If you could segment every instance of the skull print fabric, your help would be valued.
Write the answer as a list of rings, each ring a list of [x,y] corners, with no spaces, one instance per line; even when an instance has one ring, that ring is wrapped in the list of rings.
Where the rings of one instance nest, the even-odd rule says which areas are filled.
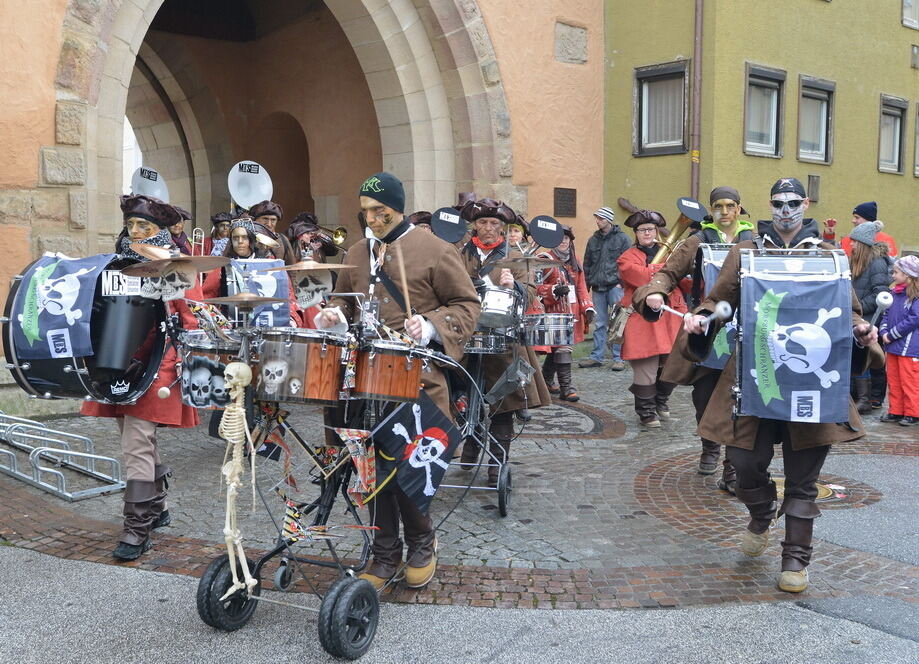
[[[852,340],[850,281],[842,276],[788,277],[779,281],[780,275],[763,276],[754,273],[741,276],[741,414],[792,422],[833,423],[847,421],[849,416],[849,392]]]
[[[45,254],[26,270],[11,308],[11,319],[17,323],[13,327],[13,340],[19,359],[43,359],[92,356],[94,353],[90,336],[92,309],[97,281],[107,265],[115,258],[115,254],[102,254],[76,260],[59,254]]]
[[[230,397],[225,385],[224,371],[227,365],[221,357],[198,354],[190,354],[185,359],[182,366],[181,387],[183,403],[196,408],[225,408],[230,401]]]
[[[242,292],[249,292],[263,297],[280,298],[283,302],[260,306],[253,311],[252,319],[257,327],[286,327],[290,318],[290,308],[288,300],[290,288],[290,281],[285,271],[265,272],[269,268],[284,266],[283,260],[263,259],[255,259],[247,260],[233,259],[227,269],[227,294],[232,295]]]

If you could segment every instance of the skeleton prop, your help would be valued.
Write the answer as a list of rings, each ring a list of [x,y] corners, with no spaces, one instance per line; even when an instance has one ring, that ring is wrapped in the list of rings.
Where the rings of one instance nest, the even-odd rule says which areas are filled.
[[[233,583],[221,599],[222,602],[240,590],[245,590],[248,596],[257,584],[256,580],[252,577],[246,561],[246,557],[242,544],[242,536],[238,527],[236,501],[238,490],[242,485],[244,445],[248,443],[251,462],[252,462],[253,496],[254,502],[254,462],[255,456],[245,416],[244,397],[245,387],[251,383],[252,373],[248,365],[238,362],[229,363],[224,371],[225,386],[231,399],[225,410],[219,428],[219,434],[227,441],[228,446],[222,471],[227,487],[226,517],[224,531]],[[237,568],[237,559],[243,574],[243,580],[238,579]],[[226,456],[230,456],[230,460],[226,462]]]

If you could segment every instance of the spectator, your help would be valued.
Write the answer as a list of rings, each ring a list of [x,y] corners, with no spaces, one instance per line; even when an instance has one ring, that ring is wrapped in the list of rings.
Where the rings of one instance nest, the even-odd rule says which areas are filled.
[[[853,210],[852,225],[857,228],[861,224],[867,222],[876,222],[878,210],[877,203],[873,201],[858,204]],[[877,232],[877,241],[887,244],[890,257],[896,257],[898,253],[898,248],[893,238],[889,235],[882,232]],[[851,235],[842,238],[840,244],[847,256],[851,257],[852,253]]]
[[[882,422],[898,423],[904,426],[919,424],[919,333],[919,256],[908,255],[896,261],[893,271],[893,302],[884,315],[879,334],[886,351],[889,388],[889,412],[880,418]]]
[[[586,281],[591,293],[595,313],[595,327],[593,337],[594,347],[589,357],[579,362],[580,367],[585,368],[602,366],[607,348],[607,331],[611,307],[622,299],[623,295],[617,261],[624,252],[629,249],[632,243],[626,234],[622,232],[619,226],[614,224],[614,211],[608,207],[602,207],[593,214],[598,229],[587,242],[584,258],[584,270]],[[612,371],[621,371],[626,368],[622,360],[620,345],[613,345],[611,349],[613,357]]]
[[[876,295],[889,290],[893,260],[888,255],[888,246],[878,238],[883,222],[862,222],[854,228],[849,237],[851,244],[851,257],[850,264],[853,289],[861,305],[863,318],[869,319],[877,309]],[[869,414],[875,401],[880,408],[886,392],[886,374],[884,368],[868,370],[860,376],[853,377],[851,393],[860,414]],[[873,386],[881,384],[880,391]]]

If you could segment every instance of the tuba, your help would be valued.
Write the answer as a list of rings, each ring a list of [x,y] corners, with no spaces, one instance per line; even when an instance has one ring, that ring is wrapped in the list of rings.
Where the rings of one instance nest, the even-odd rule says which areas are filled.
[[[657,264],[665,263],[669,256],[684,237],[693,224],[701,223],[707,212],[706,208],[700,203],[692,198],[682,197],[677,200],[677,206],[680,212],[680,216],[667,237],[660,240],[660,248],[650,263]]]

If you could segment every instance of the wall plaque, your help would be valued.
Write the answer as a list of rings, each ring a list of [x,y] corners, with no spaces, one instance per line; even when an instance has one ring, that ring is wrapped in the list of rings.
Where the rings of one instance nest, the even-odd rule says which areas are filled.
[[[573,188],[560,188],[556,187],[554,190],[554,211],[553,213],[555,217],[577,217],[577,190]]]

